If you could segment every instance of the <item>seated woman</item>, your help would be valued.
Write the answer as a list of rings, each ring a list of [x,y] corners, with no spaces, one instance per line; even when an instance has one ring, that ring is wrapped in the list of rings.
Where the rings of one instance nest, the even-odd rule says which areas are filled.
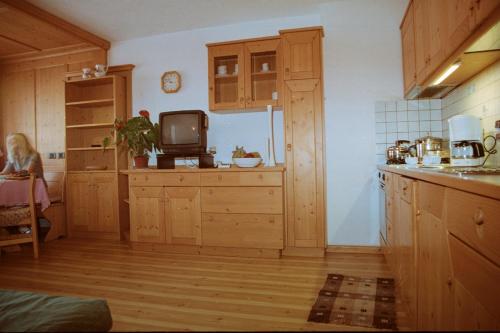
[[[29,143],[25,135],[20,133],[13,133],[6,136],[7,163],[0,174],[9,174],[24,171],[35,174],[37,178],[41,178],[44,179],[42,162],[39,154]]]
[[[8,174],[24,172],[33,173],[37,178],[41,178],[46,186],[47,186],[44,176],[42,162],[39,154],[29,143],[25,135],[21,133],[13,133],[6,136],[7,163],[0,174],[6,175]],[[42,242],[51,225],[44,219],[39,219],[38,227],[39,227],[39,237]],[[26,227],[20,227],[18,231],[25,233],[30,232],[30,229]],[[40,224],[43,224],[44,230],[40,230]]]

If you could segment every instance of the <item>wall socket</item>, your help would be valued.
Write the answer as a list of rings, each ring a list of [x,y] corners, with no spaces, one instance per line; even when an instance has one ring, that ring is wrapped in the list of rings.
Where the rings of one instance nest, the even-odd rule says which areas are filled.
[[[64,159],[65,157],[65,153],[63,152],[58,152],[57,157],[59,159]]]
[[[65,153],[63,152],[51,152],[49,153],[48,154],[48,159],[64,159],[65,157]]]
[[[55,153],[49,153],[48,156],[49,159],[56,159],[57,158],[57,154]]]

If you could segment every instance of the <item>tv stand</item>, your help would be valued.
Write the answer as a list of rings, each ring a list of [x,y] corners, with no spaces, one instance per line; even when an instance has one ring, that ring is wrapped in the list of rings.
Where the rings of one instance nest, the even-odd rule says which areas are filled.
[[[170,154],[157,154],[157,169],[175,169],[175,158],[179,158],[181,157],[185,158],[192,157],[198,157],[199,161],[199,168],[215,168],[214,163],[214,158],[212,154],[204,153],[200,153],[180,154],[178,153]]]

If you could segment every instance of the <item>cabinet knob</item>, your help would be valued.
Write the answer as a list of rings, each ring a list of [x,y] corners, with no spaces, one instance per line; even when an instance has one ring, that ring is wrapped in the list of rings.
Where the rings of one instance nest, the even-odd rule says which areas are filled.
[[[291,151],[292,149],[292,145],[291,144],[287,144],[287,151]]]
[[[285,72],[288,73],[290,72],[288,71],[290,71],[288,67],[286,69],[285,67]]]
[[[242,97],[240,97],[240,103],[244,103],[244,98]]]
[[[480,208],[475,211],[473,219],[475,224],[479,226],[483,225],[484,223],[484,212]]]
[[[219,181],[222,181],[222,175],[218,175],[217,178]]]
[[[452,284],[452,279],[450,278],[448,278],[447,283],[448,286],[451,287],[453,283]]]

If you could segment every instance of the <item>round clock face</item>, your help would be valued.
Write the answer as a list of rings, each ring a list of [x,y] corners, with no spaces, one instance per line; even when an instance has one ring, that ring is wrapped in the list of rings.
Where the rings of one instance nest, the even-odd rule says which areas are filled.
[[[174,71],[169,71],[171,72],[165,72],[162,77],[161,83],[163,91],[166,93],[172,93],[176,92],[180,89],[181,83],[181,78],[178,72]]]

